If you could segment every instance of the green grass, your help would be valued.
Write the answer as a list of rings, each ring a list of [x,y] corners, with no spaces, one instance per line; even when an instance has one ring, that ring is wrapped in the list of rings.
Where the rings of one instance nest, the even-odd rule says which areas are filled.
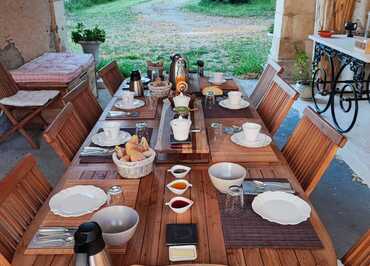
[[[100,46],[101,61],[97,67],[99,69],[113,60],[117,61],[121,70],[125,76],[129,76],[132,70],[138,69],[144,73],[146,72],[146,60],[157,61],[163,59],[167,72],[170,64],[170,55],[176,52],[183,54],[188,60],[190,69],[196,70],[196,61],[200,59],[205,61],[206,71],[219,71],[231,73],[242,76],[247,73],[257,73],[262,70],[262,66],[267,57],[271,43],[267,36],[259,38],[246,35],[245,37],[237,37],[233,39],[228,39],[212,44],[206,43],[200,47],[196,48],[181,48],[169,44],[158,42],[147,42],[147,38],[134,37],[135,27],[140,27],[140,23],[137,16],[131,11],[131,7],[148,0],[116,0],[116,1],[87,8],[73,10],[67,12],[67,28],[69,43],[69,50],[76,52],[81,52],[81,46],[73,43],[70,39],[70,31],[77,22],[82,22],[88,27],[92,27],[97,24],[106,31],[107,41]]]
[[[93,6],[107,3],[112,2],[117,0],[65,0],[65,8],[70,11],[75,10],[81,9]]]
[[[192,2],[185,6],[184,5],[184,9],[191,12],[195,12],[213,16],[237,17],[256,16],[270,16],[274,14],[275,8],[275,0],[253,0],[249,3],[231,4],[225,1],[224,2],[208,0],[200,0],[198,1]]]

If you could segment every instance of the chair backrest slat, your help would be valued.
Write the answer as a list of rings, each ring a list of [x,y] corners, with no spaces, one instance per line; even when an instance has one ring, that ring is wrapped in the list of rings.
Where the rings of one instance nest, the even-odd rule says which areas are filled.
[[[0,63],[0,99],[16,94],[18,90],[18,87],[16,83],[11,75],[7,69]]]
[[[124,80],[124,77],[120,71],[118,65],[116,61],[114,61],[109,64],[101,69],[98,73],[101,78],[102,78],[105,85],[112,96],[115,94],[115,93],[119,88],[121,84]]]
[[[275,75],[272,81],[268,90],[261,101],[257,109],[258,112],[271,134],[274,134],[278,129],[285,118],[294,102],[299,96],[298,92],[279,76]]]
[[[346,253],[342,259],[343,264],[346,266],[366,266],[370,265],[370,229],[367,230],[367,231],[353,247],[347,252]]]
[[[63,101],[66,105],[69,101],[71,103],[78,114],[85,127],[89,130],[91,130],[99,118],[102,113],[102,109],[97,100],[93,94],[89,86],[89,81],[83,81],[77,86],[63,97]]]
[[[258,81],[254,90],[250,96],[250,100],[252,104],[256,107],[259,105],[263,97],[266,93],[269,88],[272,81],[275,76],[275,75],[283,73],[283,69],[281,66],[271,59],[268,59],[267,63]]]
[[[67,103],[63,109],[58,115],[55,119],[50,125],[44,132],[43,136],[47,143],[52,146],[54,150],[63,161],[66,166],[68,166],[84,141],[88,134],[88,131],[82,122],[76,111],[71,103]]]
[[[305,109],[303,116],[287,143],[282,150],[282,152],[293,172],[308,195],[313,191],[325,171],[334,157],[338,148],[344,146],[346,142],[346,138],[338,132],[328,123],[319,116],[312,108],[309,107]]]
[[[4,179],[0,181],[0,265],[4,265],[1,262],[6,261],[10,264],[17,247],[22,238],[24,233],[36,215],[38,211],[49,195],[52,189],[47,180],[37,167],[36,162],[32,155],[28,154],[23,160],[18,163]]]

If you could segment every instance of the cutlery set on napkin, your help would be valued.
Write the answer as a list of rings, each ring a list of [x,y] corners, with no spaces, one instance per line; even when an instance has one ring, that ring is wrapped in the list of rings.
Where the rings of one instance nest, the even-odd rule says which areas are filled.
[[[40,228],[34,236],[30,244],[30,247],[34,248],[57,247],[70,247],[74,245],[74,234],[76,230],[76,229],[72,228],[58,227],[43,227],[45,228]]]
[[[244,194],[249,195],[257,195],[264,192],[269,191],[280,191],[294,194],[295,192],[288,180],[284,181],[266,181],[262,179],[264,181],[258,180],[247,180],[242,183]]]

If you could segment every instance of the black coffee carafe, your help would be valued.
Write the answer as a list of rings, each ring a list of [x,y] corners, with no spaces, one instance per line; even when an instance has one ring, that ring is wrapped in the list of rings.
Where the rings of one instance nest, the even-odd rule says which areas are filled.
[[[105,249],[105,244],[104,240],[102,236],[102,231],[99,225],[95,222],[86,222],[88,223],[81,224],[77,230],[74,235],[75,245],[74,243],[75,263],[76,266],[112,266],[111,261],[108,254]]]
[[[131,72],[130,79],[129,90],[135,92],[135,96],[144,96],[144,88],[141,80],[141,76],[139,71],[137,70]]]

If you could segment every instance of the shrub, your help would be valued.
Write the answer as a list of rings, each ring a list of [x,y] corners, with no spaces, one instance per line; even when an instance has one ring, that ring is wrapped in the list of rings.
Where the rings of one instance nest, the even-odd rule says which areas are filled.
[[[106,34],[104,30],[99,28],[97,25],[94,28],[90,29],[86,29],[83,23],[77,23],[77,24],[74,29],[71,33],[71,37],[73,42],[78,43],[82,41],[92,41],[105,42],[105,40]]]

